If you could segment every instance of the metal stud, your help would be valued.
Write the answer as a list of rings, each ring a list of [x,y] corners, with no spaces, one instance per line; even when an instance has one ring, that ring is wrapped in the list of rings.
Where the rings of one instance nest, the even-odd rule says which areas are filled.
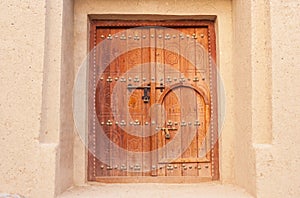
[[[112,37],[110,33],[107,38],[108,40],[112,40]]]
[[[181,77],[179,81],[181,82],[185,82],[185,78]]]
[[[123,33],[120,38],[120,40],[126,40],[126,37]]]
[[[140,125],[140,124],[139,120],[135,120],[134,125],[137,126],[135,125]]]
[[[198,82],[199,80],[199,79],[196,75],[193,80],[193,82]]]
[[[152,165],[152,169],[155,170],[156,169],[156,165]]]
[[[100,169],[104,169],[104,165],[99,166],[102,168]]]
[[[123,119],[120,123],[121,126],[126,126],[126,123]]]
[[[106,81],[108,82],[112,82],[112,77],[109,76]]]
[[[140,170],[141,168],[142,167],[138,164],[137,163],[134,167],[134,170]]]
[[[115,81],[118,81],[118,77],[115,77]]]
[[[100,79],[102,82],[103,78],[103,77],[101,77]]]
[[[120,124],[116,121],[115,124],[116,125]]]
[[[197,37],[195,33],[193,33],[192,36],[194,39],[197,39]]]
[[[200,37],[203,38],[204,38],[204,34],[200,34]]]
[[[137,35],[135,35],[134,38],[134,40],[139,40],[141,38]]]
[[[172,79],[168,76],[167,78],[167,82],[172,82]]]
[[[108,120],[106,123],[107,126],[112,126],[112,124],[111,120]]]
[[[131,39],[133,37],[130,35],[129,34],[128,39]]]
[[[182,121],[181,124],[181,126],[186,126],[187,125],[185,121]]]
[[[152,33],[151,38],[154,38],[154,35]]]
[[[158,38],[161,39],[162,37],[162,35],[158,35]]]
[[[165,40],[170,40],[171,36],[168,34],[165,35]]]
[[[127,170],[127,166],[126,168],[125,164],[122,164],[120,168],[120,169],[124,171],[125,170]]]
[[[104,39],[106,37],[103,35],[101,35],[101,38]]]
[[[146,81],[146,78],[144,76],[142,80],[145,81]]]
[[[113,36],[116,38],[118,38],[118,35]]]
[[[126,78],[122,77],[120,81],[122,82],[126,82]]]
[[[146,122],[145,121],[145,125],[148,125],[150,123]]]
[[[133,79],[130,77],[129,76],[128,81],[131,81]]]
[[[143,39],[147,38],[146,37],[146,35],[143,35]]]
[[[104,125],[104,122],[101,122],[101,125]]]
[[[196,120],[194,125],[196,126],[200,126],[200,122],[197,120]]]
[[[135,82],[139,82],[139,78],[137,77],[135,77],[133,81]]]

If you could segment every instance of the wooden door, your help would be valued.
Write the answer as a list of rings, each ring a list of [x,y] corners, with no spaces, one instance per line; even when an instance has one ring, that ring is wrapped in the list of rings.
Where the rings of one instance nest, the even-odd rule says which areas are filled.
[[[89,99],[88,180],[93,181],[119,182],[137,181],[166,182],[215,180],[219,177],[218,164],[217,115],[216,67],[213,63],[216,57],[215,50],[215,39],[213,22],[207,21],[158,21],[154,22],[138,21],[91,21],[90,39],[91,53],[89,59]]]

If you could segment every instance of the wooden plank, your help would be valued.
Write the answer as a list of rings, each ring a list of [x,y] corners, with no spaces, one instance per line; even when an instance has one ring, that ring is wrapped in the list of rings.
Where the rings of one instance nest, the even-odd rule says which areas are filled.
[[[96,164],[97,170],[97,175],[108,176],[109,174],[107,167],[109,166],[110,156],[109,149],[110,147],[109,142],[104,140],[103,136],[110,137],[110,129],[106,126],[106,123],[110,118],[110,112],[109,108],[110,100],[110,85],[106,81],[110,74],[109,68],[106,69],[105,66],[109,60],[109,53],[107,53],[111,47],[107,44],[104,51],[104,47],[98,47],[99,43],[104,41],[103,35],[107,36],[111,30],[107,29],[97,29],[97,64],[96,62],[97,68],[95,69],[99,72],[96,73],[97,79],[96,101],[96,105],[97,115],[96,122],[100,121],[96,126],[96,134],[101,133],[104,129],[104,133],[100,135],[96,135],[96,150],[97,156],[102,159],[98,159],[98,163]],[[97,73],[103,71],[104,71],[101,76]],[[102,123],[105,123],[104,125],[98,126]],[[104,80],[99,80],[99,76],[102,79]],[[100,161],[104,159],[104,162]]]
[[[163,63],[164,63],[164,40],[165,32],[163,28],[156,28],[156,57],[155,61],[156,65],[156,71],[155,80],[156,86],[163,86],[165,82],[164,79],[164,75],[165,67]],[[158,154],[158,162],[162,159],[164,159],[166,154],[164,149],[161,149],[164,147],[165,143],[165,138],[162,131],[159,129],[164,126],[165,114],[164,110],[161,105],[160,108],[156,111],[158,111],[156,118],[157,118],[155,125],[159,131],[155,131],[158,132],[158,149],[159,147]],[[158,172],[157,176],[165,176],[166,174],[166,169],[164,165],[159,165]],[[155,90],[157,100],[159,99],[161,94],[162,94],[160,90]]]
[[[177,137],[180,135],[179,127],[180,128],[180,111],[180,92],[179,88],[174,90],[171,90],[164,100],[164,106],[166,114],[166,119],[164,125],[165,128],[173,128],[177,130],[168,130],[170,135],[170,139],[166,139],[165,143],[166,153],[166,158],[169,159],[169,162],[173,161],[180,157],[181,151],[181,137]],[[164,63],[165,67],[164,76],[165,87],[168,88],[175,83],[177,83],[180,76],[179,51],[179,37],[178,33],[175,29],[167,28],[165,30],[165,34],[164,41],[165,39],[164,52]],[[166,176],[181,176],[181,165],[177,164],[170,163],[167,165]]]
[[[143,144],[141,137],[143,133],[141,125],[143,116],[143,104],[142,100],[143,92],[144,91],[136,89],[129,92],[128,93],[129,102],[128,103],[129,113],[127,123],[129,123],[128,132],[133,135],[127,135],[127,144],[128,154],[127,158],[129,167],[127,175],[132,176],[142,176],[142,168],[143,162],[142,155],[138,155],[143,151]],[[142,61],[141,40],[141,29],[136,28],[134,29],[127,29],[127,49],[132,49],[127,52],[128,56],[128,84],[131,84],[133,86],[140,86],[141,80],[141,69],[140,65]]]
[[[197,134],[195,128],[193,124],[196,119],[196,100],[195,91],[191,89],[187,88],[181,88],[181,120],[187,124],[181,127],[182,131],[182,139],[183,149],[182,158],[197,158]],[[181,67],[182,72],[183,71],[182,77],[186,79],[187,83],[191,83],[191,79],[193,79],[195,75],[195,68],[193,64],[195,61],[195,41],[192,37],[194,30],[193,28],[186,28],[181,30],[182,36],[180,46],[189,61],[183,60]],[[187,163],[183,164],[183,168],[182,173],[183,176],[197,176],[197,163]],[[187,102],[185,98],[190,98]],[[187,147],[185,150],[184,146]]]
[[[143,176],[150,176],[151,174],[151,158],[149,152],[151,149],[150,127],[149,123],[151,123],[150,114],[150,109],[151,105],[150,101],[146,103],[144,102],[142,105],[142,110],[143,112],[142,117],[142,121],[141,123],[143,135],[142,142],[143,147],[142,150],[143,151],[142,168]],[[142,28],[141,31],[141,61],[142,65],[141,70],[141,85],[144,86],[148,86],[150,83],[150,77],[151,79],[150,72],[150,55],[151,57],[149,45],[150,43],[150,29],[148,28]],[[150,94],[151,90],[148,90],[148,94],[150,97]]]
[[[151,108],[150,115],[150,122],[149,122],[151,133],[150,142],[151,140],[151,176],[157,176],[158,174],[158,135],[156,129],[157,117],[159,112],[155,108]],[[156,79],[156,64],[155,66],[156,58],[156,47],[155,49],[156,43],[156,37],[157,37],[155,28],[150,28],[149,32],[150,36],[150,47],[151,45],[150,52],[150,60],[151,64],[150,69],[150,85],[151,89],[150,94],[150,106],[154,106],[157,100],[156,91],[155,89],[156,85],[155,81]]]

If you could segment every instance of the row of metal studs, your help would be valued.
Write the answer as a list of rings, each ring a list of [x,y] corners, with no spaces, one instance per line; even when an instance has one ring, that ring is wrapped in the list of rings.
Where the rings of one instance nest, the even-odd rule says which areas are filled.
[[[211,147],[212,145],[211,154],[211,161],[212,159],[211,166],[212,176],[214,176],[214,142],[214,137],[213,118],[213,96],[212,73],[212,65],[211,50],[210,31],[208,27],[208,46],[209,64],[209,77],[210,81],[209,85],[210,87],[210,91],[211,115],[210,127],[211,135]]]
[[[103,35],[99,36],[103,39],[108,38],[106,39],[111,40],[114,38],[112,37],[117,38],[121,37],[120,38],[120,40],[132,39],[133,37],[133,40],[140,40],[141,38],[146,39],[146,37],[148,36],[144,35],[140,37],[139,35],[131,36],[130,34],[127,38],[124,34],[120,36],[117,35],[113,36],[110,34],[107,36]],[[179,34],[179,38],[184,39],[186,37],[188,39],[190,38],[197,39],[197,35],[195,33],[191,35],[188,35],[184,36],[183,34]],[[172,36],[168,34],[166,34],[164,38],[166,39],[167,40],[171,40],[169,39],[174,38],[174,40],[177,36],[176,35],[172,35]],[[163,37],[163,35],[158,35],[157,37],[160,39],[162,39]],[[204,38],[204,34],[202,34],[198,35],[202,38]],[[154,38],[154,35],[150,35],[151,38]]]
[[[95,29],[94,36],[94,40],[93,57],[93,131],[93,152],[93,175],[95,178],[96,174],[96,126],[95,128],[96,124],[96,89],[96,47],[97,43],[96,38],[96,33],[97,31]]]

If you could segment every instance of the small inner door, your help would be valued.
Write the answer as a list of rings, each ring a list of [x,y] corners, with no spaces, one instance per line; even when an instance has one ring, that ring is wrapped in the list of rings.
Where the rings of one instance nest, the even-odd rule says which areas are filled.
[[[161,181],[185,181],[193,180],[197,181],[218,179],[218,142],[212,138],[217,134],[216,112],[216,69],[213,63],[215,59],[215,43],[213,23],[208,21],[188,22],[184,21],[158,22],[147,22],[129,21],[125,22],[109,21],[92,21],[90,38],[91,50],[89,73],[89,141],[88,180],[93,181],[138,181]]]

